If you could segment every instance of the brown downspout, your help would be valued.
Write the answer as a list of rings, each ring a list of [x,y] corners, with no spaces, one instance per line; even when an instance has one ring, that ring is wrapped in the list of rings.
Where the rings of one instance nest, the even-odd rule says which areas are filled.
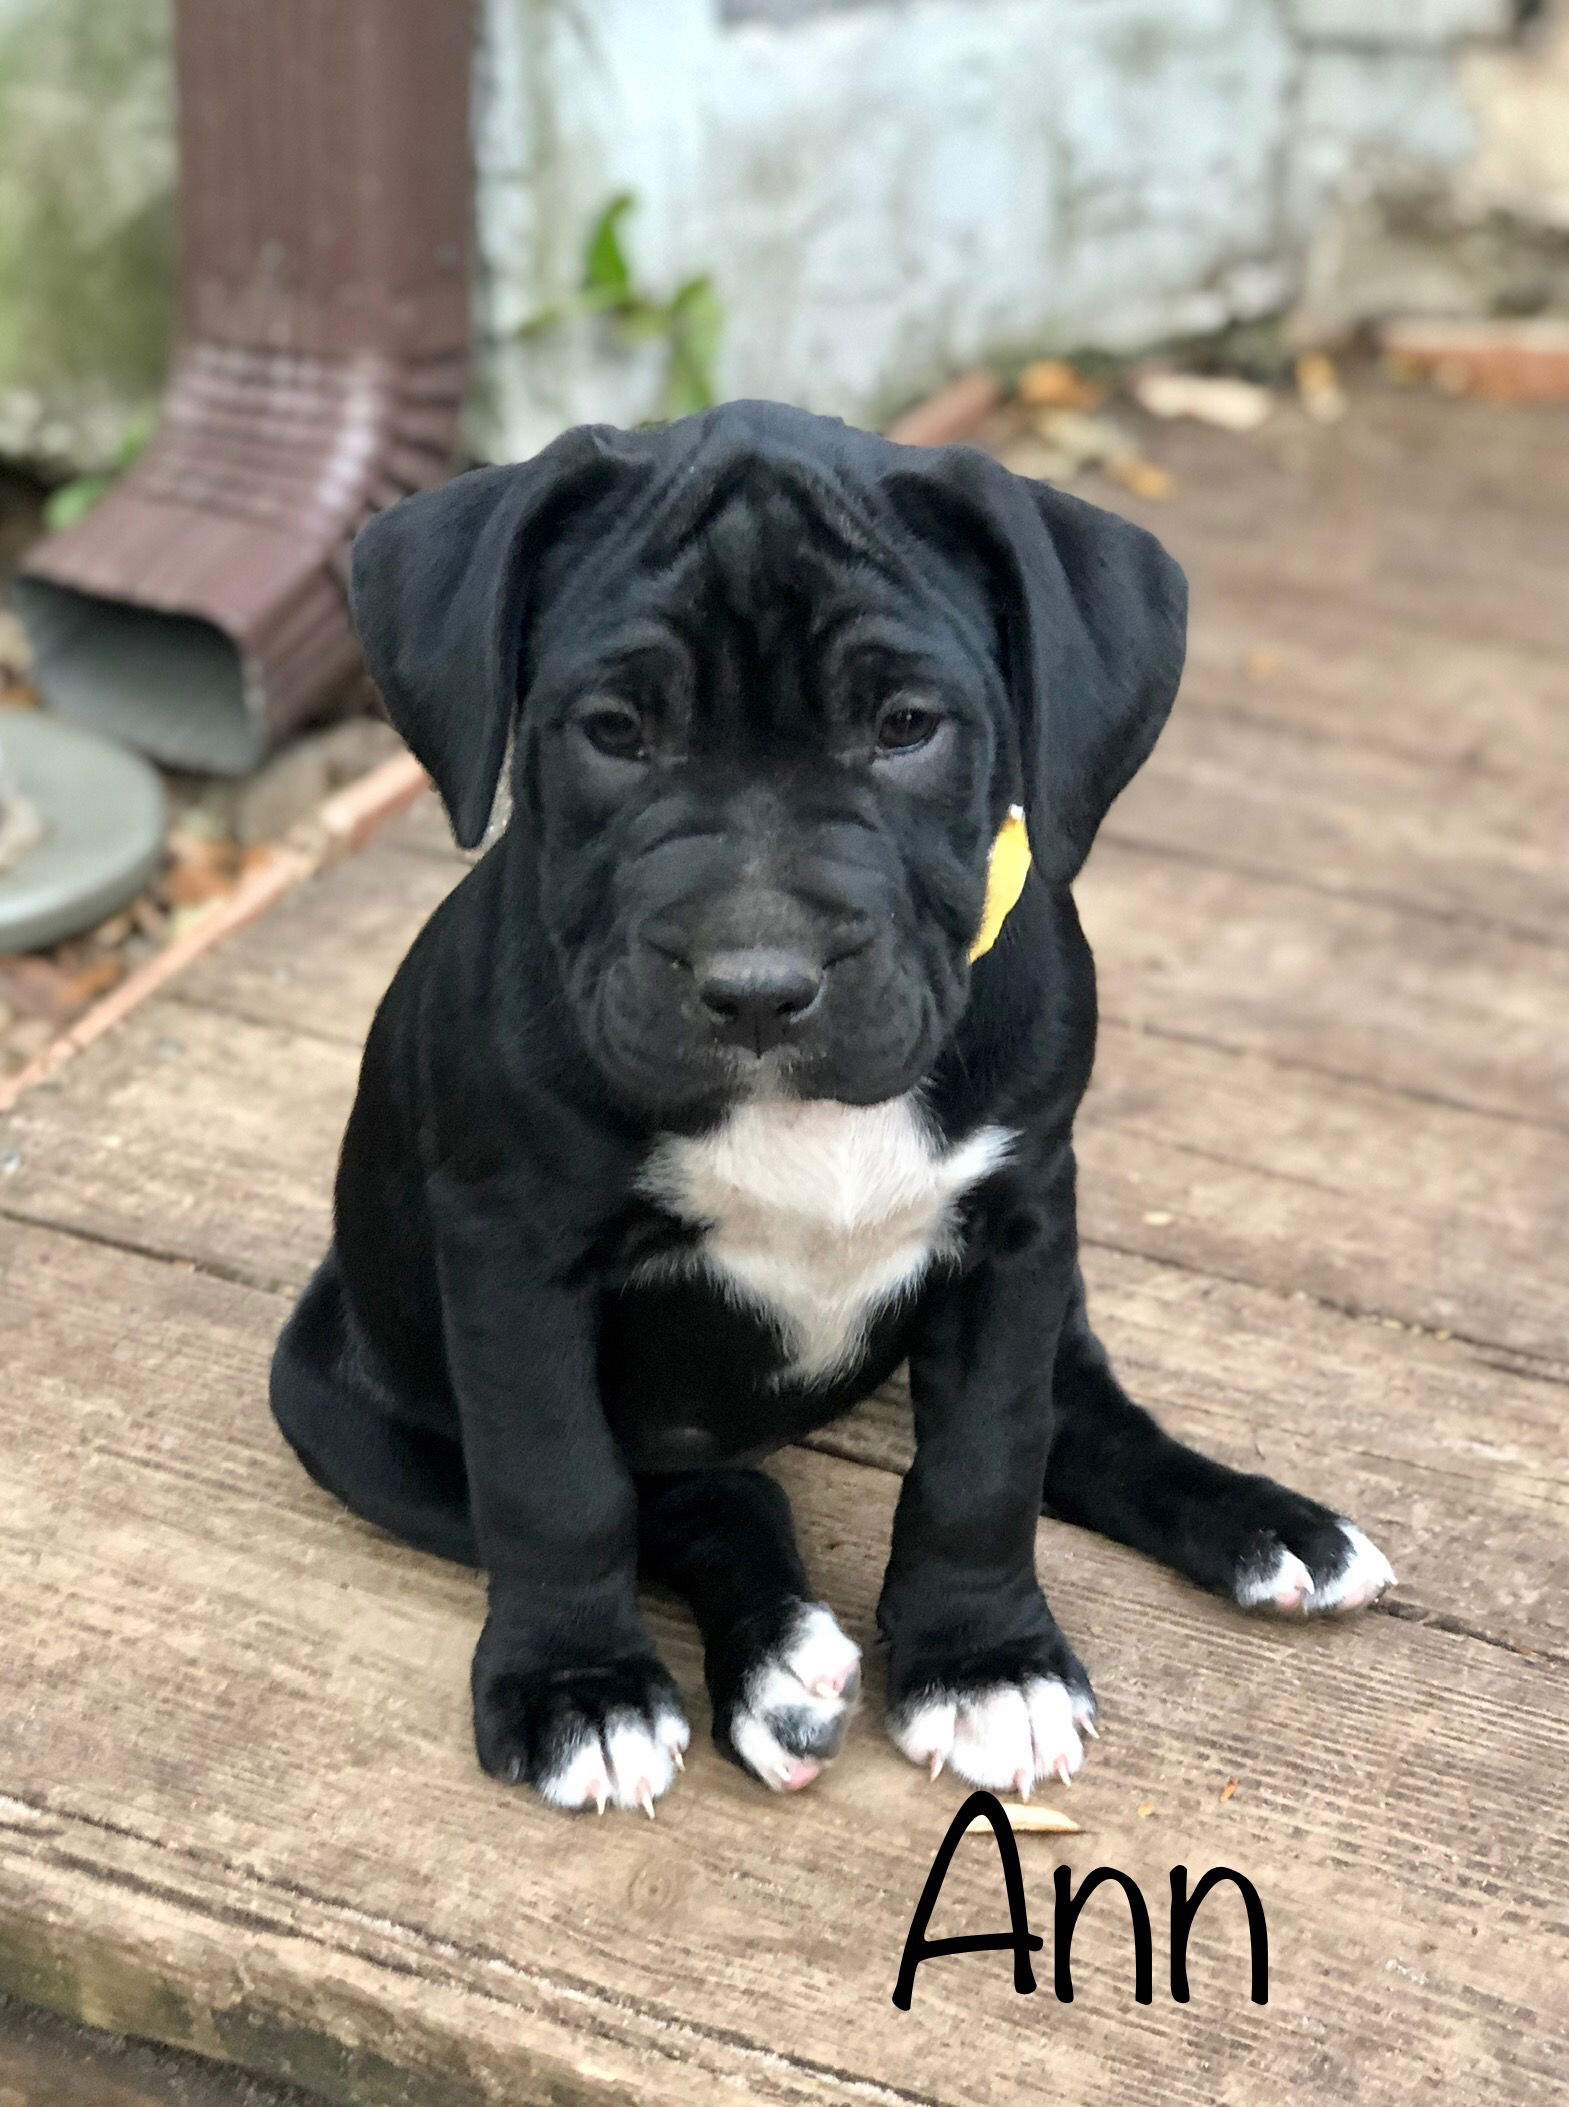
[[[473,193],[469,114],[475,0],[177,0],[176,62],[180,116],[181,310],[179,340],[157,433],[139,462],[83,521],[32,551],[15,593],[35,646],[38,682],[50,703],[175,765],[227,774],[248,770],[285,731],[354,700],[359,666],[345,595],[347,541],[371,512],[452,472],[468,365]]]

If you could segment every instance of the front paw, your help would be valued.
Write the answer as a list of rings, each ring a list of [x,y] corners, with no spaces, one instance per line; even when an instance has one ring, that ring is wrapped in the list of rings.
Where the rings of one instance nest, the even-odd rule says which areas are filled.
[[[602,1664],[554,1671],[475,1667],[474,1700],[476,1744],[482,1767],[506,1783],[527,1782],[551,1806],[570,1810],[641,1809],[652,1818],[655,1802],[670,1788],[691,1737],[678,1692],[666,1669],[652,1656],[634,1656]]]
[[[713,1651],[707,1668],[714,1705],[714,1738],[722,1752],[774,1791],[794,1791],[812,1782],[838,1751],[860,1691],[860,1652],[824,1604],[786,1602],[762,1621],[734,1633]]]
[[[1064,1643],[1044,1641],[1037,1645],[975,1656],[923,1675],[917,1668],[899,1677],[905,1693],[890,1705],[886,1726],[893,1742],[910,1760],[927,1768],[934,1779],[947,1767],[974,1786],[1028,1796],[1035,1785],[1050,1778],[1069,1783],[1084,1760],[1083,1734],[1094,1738],[1095,1700],[1085,1671]]]
[[[1388,1559],[1354,1523],[1294,1494],[1281,1494],[1278,1511],[1258,1516],[1258,1524],[1236,1561],[1231,1589],[1240,1607],[1300,1615],[1345,1614],[1369,1606],[1397,1581]]]

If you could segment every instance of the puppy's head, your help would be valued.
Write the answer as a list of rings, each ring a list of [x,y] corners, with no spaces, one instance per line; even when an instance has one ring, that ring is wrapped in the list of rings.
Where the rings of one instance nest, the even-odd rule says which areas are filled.
[[[377,517],[355,544],[353,602],[368,661],[395,723],[438,784],[460,843],[484,833],[510,736],[515,735],[510,853],[534,860],[536,893],[582,1037],[616,1089],[649,1109],[677,1111],[756,1091],[869,1104],[911,1088],[930,1067],[963,1012],[992,839],[1011,803],[1024,804],[1035,867],[1054,886],[1072,880],[1107,807],[1148,753],[1173,699],[1182,662],[1185,598],[1182,574],[1148,534],[966,448],[919,451],[778,405],[732,404],[651,434],[581,428],[524,465],[474,472]]]

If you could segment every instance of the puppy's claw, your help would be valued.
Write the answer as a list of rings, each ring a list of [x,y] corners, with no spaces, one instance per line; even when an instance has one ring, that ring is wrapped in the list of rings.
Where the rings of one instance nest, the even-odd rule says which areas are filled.
[[[936,1782],[944,1769],[944,1755],[939,1751],[933,1751],[929,1760],[929,1777],[931,1782]]]
[[[639,1805],[651,1821],[657,1818],[652,1791],[647,1781],[640,1781],[636,1797]]]
[[[684,1772],[685,1767],[684,1755],[679,1747],[672,1746],[670,1752],[675,1767],[678,1772]]]
[[[1095,1741],[1100,1738],[1098,1729],[1093,1720],[1087,1717],[1079,1717],[1077,1724],[1080,1732]]]

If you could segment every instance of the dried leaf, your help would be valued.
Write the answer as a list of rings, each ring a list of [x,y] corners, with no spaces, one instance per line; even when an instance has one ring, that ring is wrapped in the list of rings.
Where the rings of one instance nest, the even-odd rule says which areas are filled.
[[[124,973],[124,961],[118,954],[109,954],[100,957],[69,975],[64,984],[72,1009],[84,1008],[94,999],[119,983]]]
[[[1152,415],[1164,419],[1186,417],[1234,432],[1251,432],[1267,420],[1276,405],[1270,390],[1237,377],[1191,374],[1159,369],[1137,375],[1130,385],[1135,400]]]
[[[1138,497],[1151,501],[1164,501],[1172,495],[1176,487],[1176,479],[1169,469],[1135,454],[1119,453],[1108,457],[1103,464],[1106,474]]]
[[[15,615],[0,608],[0,689],[5,686],[8,679],[20,683],[25,680],[32,667],[32,652],[26,632],[20,621]]]
[[[134,901],[130,910],[139,934],[154,944],[162,942],[167,932],[167,919],[155,900],[150,894],[143,894]]]
[[[238,874],[241,853],[233,842],[187,830],[175,830],[168,838],[168,863],[158,886],[164,904],[175,910],[204,905],[230,890]]]
[[[1295,374],[1299,396],[1305,412],[1317,421],[1326,424],[1340,421],[1347,412],[1349,404],[1334,361],[1322,352],[1305,352],[1296,360]]]
[[[1148,1819],[1156,1813],[1156,1803],[1152,1800],[1146,1800],[1140,1804],[1136,1810],[1137,1818],[1141,1820]]]
[[[134,915],[127,908],[112,916],[91,932],[92,941],[97,946],[112,949],[124,944],[131,934],[135,926]]]
[[[1017,386],[1018,399],[1032,407],[1057,407],[1088,411],[1097,410],[1106,400],[1110,391],[1106,385],[1086,379],[1067,361],[1058,357],[1034,361],[1021,372]]]
[[[1111,420],[1068,408],[1050,408],[1038,411],[1031,420],[1034,430],[1049,446],[1070,459],[1076,468],[1094,466],[1130,452],[1127,432]]]
[[[1083,1834],[1082,1827],[1070,1817],[1050,1807],[1034,1804],[1005,1804],[1002,1809],[1015,1833]],[[967,1827],[966,1833],[992,1826],[984,1816],[977,1816]]]
[[[1235,1796],[1239,1789],[1239,1781],[1233,1777],[1228,1779],[1221,1789],[1219,1795],[1219,1804],[1226,1804]]]

